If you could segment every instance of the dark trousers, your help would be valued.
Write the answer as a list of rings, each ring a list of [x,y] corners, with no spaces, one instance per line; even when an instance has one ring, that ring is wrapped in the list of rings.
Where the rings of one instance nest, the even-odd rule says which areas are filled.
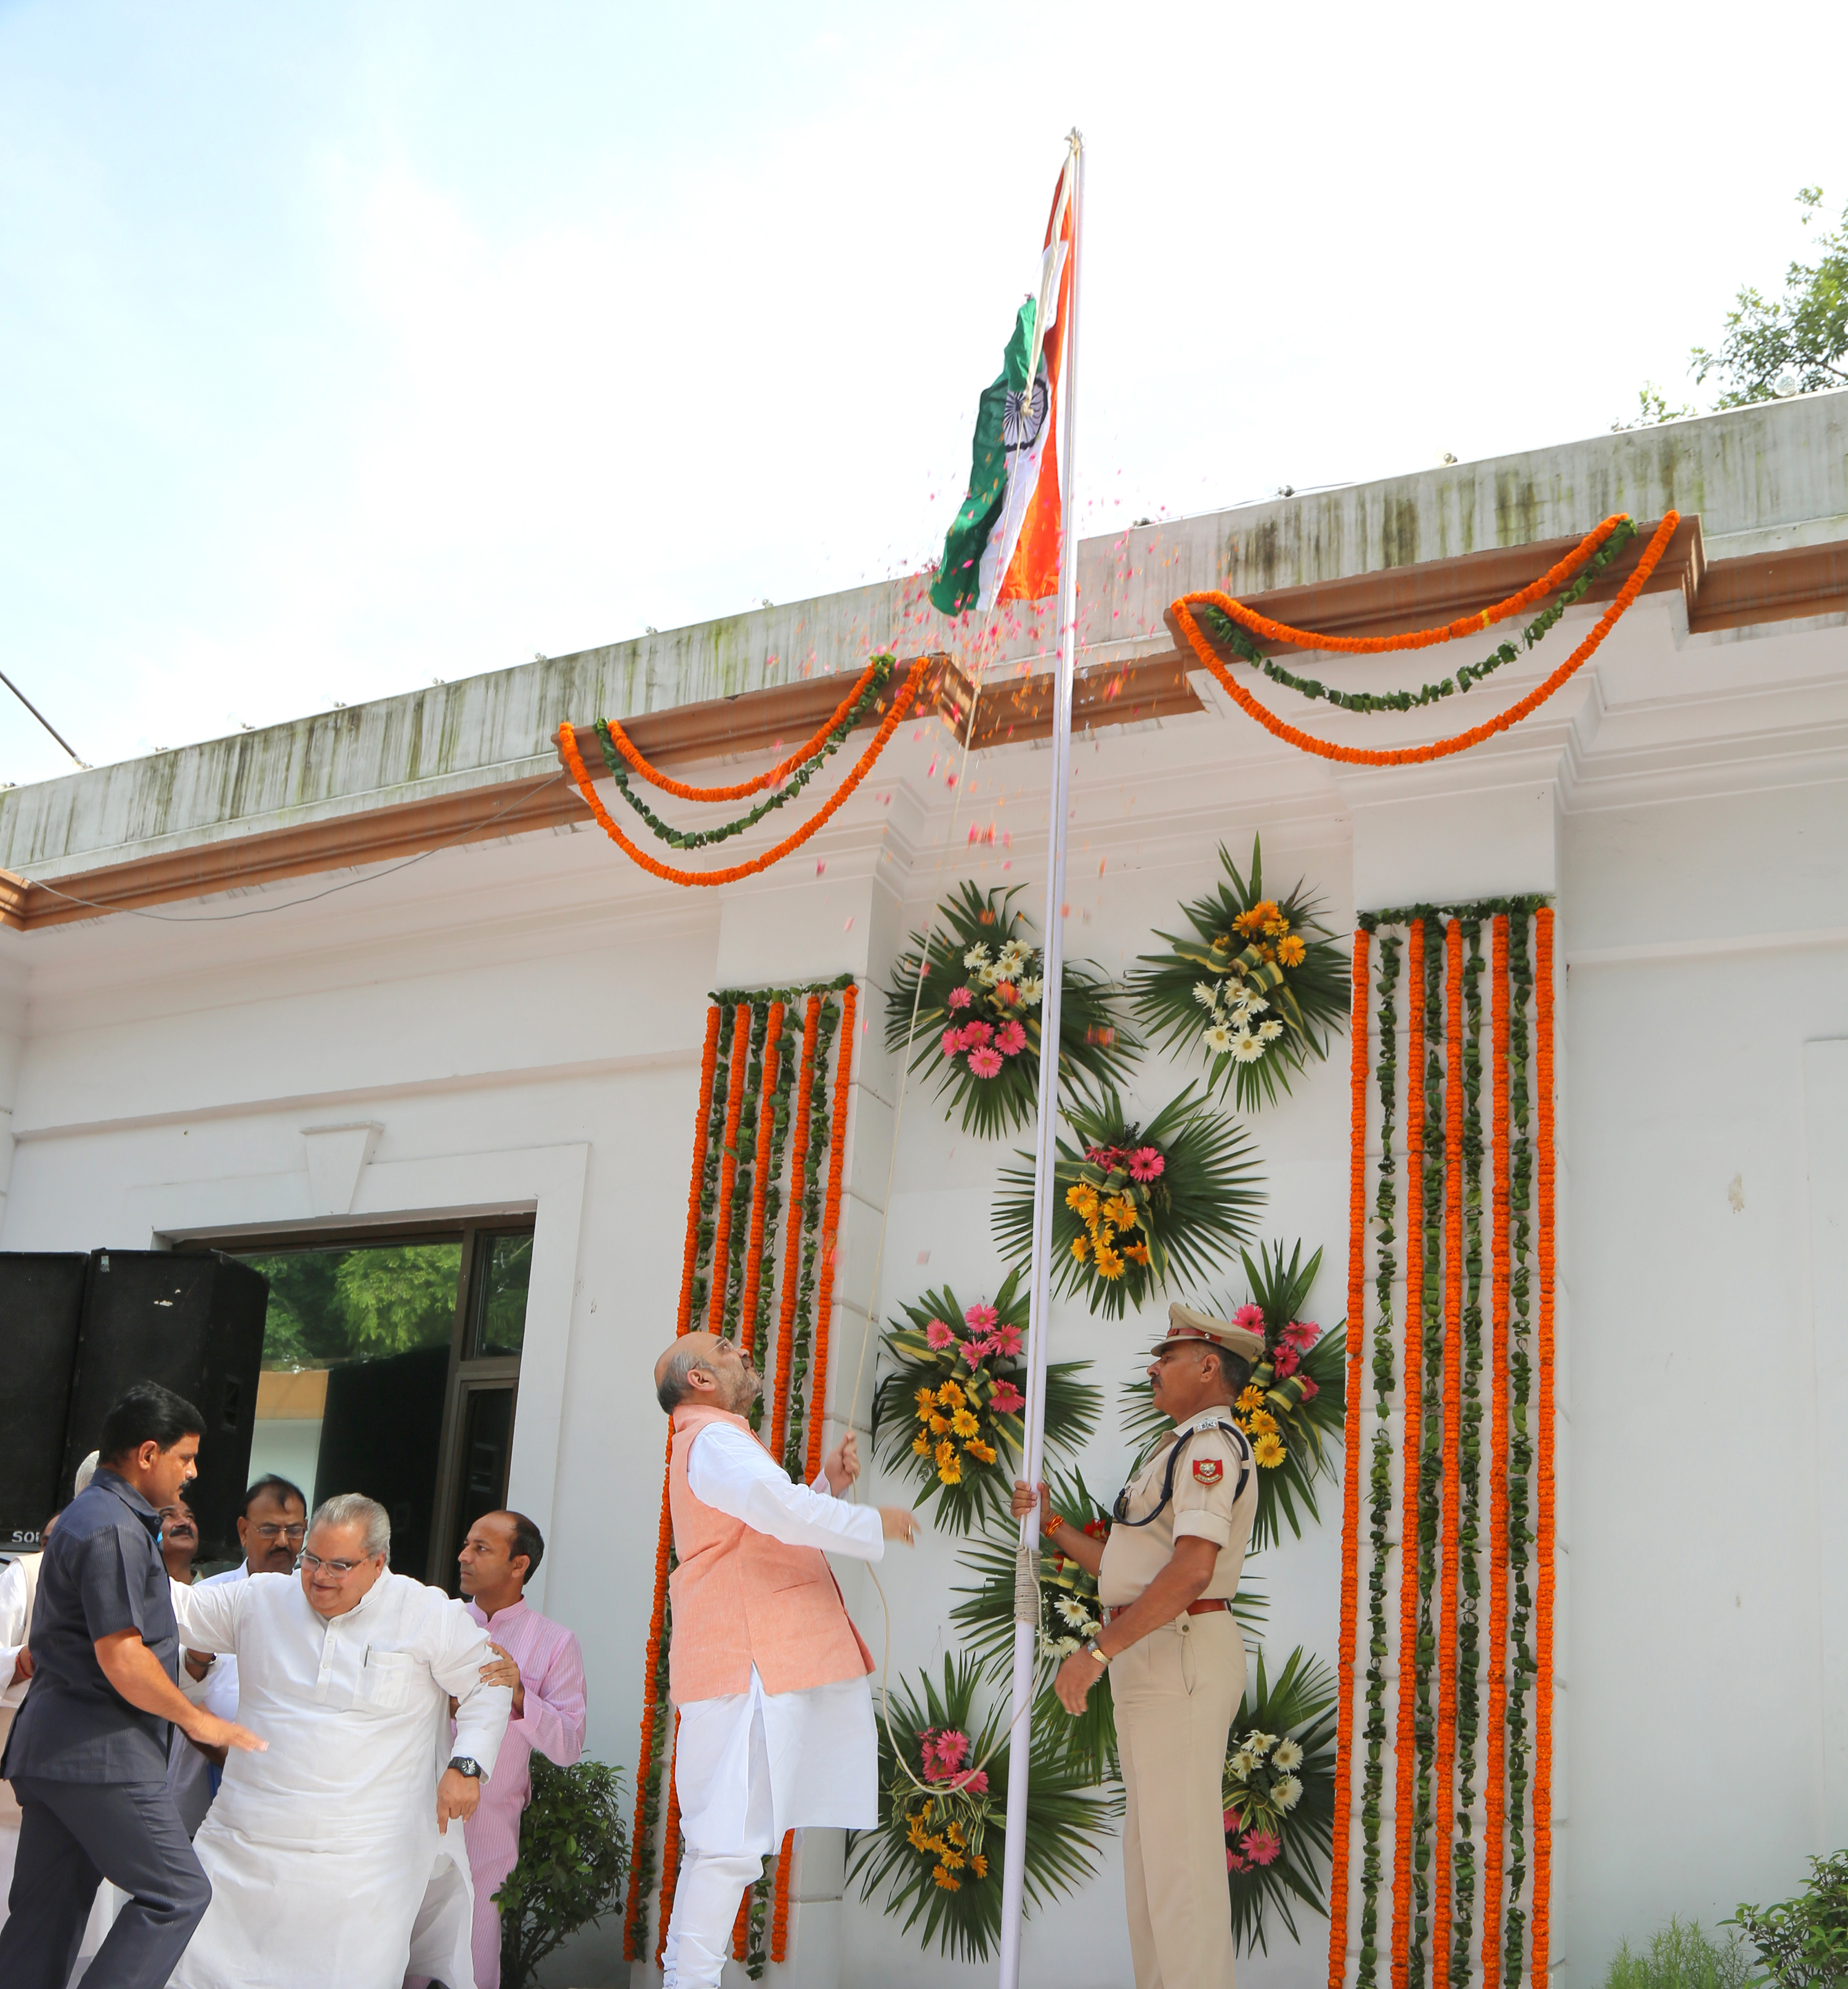
[[[210,1903],[211,1889],[164,1781],[90,1784],[19,1776],[12,1783],[22,1813],[8,1920],[0,1932],[0,1982],[8,1989],[66,1989],[98,1883],[103,1878],[131,1896],[85,1974],[86,1989],[163,1989]]]

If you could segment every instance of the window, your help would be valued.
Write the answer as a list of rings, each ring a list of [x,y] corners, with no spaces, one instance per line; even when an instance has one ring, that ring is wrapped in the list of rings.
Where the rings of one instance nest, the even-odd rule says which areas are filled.
[[[312,1504],[337,1492],[360,1491],[381,1501],[392,1516],[393,1567],[456,1591],[456,1553],[473,1520],[505,1503],[533,1244],[531,1225],[466,1225],[381,1237],[378,1233],[250,1242],[242,1239],[233,1253],[267,1277],[270,1286],[251,1478],[273,1471],[301,1486]]]

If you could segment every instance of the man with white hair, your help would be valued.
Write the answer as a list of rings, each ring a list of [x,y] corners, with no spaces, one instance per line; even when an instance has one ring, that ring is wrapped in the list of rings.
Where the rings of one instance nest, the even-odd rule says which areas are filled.
[[[194,1848],[213,1886],[213,1900],[171,1980],[173,1989],[400,1989],[416,1931],[420,1967],[457,1989],[470,1989],[473,1897],[461,1822],[473,1812],[507,1725],[512,1692],[481,1676],[497,1664],[485,1634],[459,1600],[387,1567],[391,1530],[383,1507],[353,1493],[324,1500],[313,1516],[297,1575],[263,1572],[234,1584],[180,1591],[181,1639],[191,1651],[235,1655],[243,1716],[259,1722],[270,1750],[261,1757],[234,1754]],[[456,1702],[453,1743],[448,1727],[451,1697]]]

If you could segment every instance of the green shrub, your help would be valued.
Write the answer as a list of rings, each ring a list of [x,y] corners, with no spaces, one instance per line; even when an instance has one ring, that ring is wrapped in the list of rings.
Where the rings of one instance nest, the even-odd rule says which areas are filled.
[[[503,1989],[526,1989],[541,1960],[581,1928],[612,1909],[627,1876],[629,1850],[621,1811],[619,1771],[589,1759],[562,1769],[536,1752],[531,1758],[531,1798],[522,1818],[518,1860],[493,1899],[501,1913]]]
[[[1605,1989],[1746,1989],[1751,1973],[1741,1942],[1737,1935],[1722,1943],[1704,1933],[1697,1922],[1684,1923],[1676,1917],[1653,1936],[1646,1954],[1638,1954],[1624,1941],[1612,1960],[1606,1979]]]
[[[1778,1985],[1778,1989],[1825,1989],[1825,1986],[1848,1983],[1848,1850],[1826,1859],[1811,1858],[1811,1879],[1802,1892],[1791,1899],[1765,1908],[1741,1904],[1731,1921],[1756,1947],[1768,1972],[1758,1981]]]

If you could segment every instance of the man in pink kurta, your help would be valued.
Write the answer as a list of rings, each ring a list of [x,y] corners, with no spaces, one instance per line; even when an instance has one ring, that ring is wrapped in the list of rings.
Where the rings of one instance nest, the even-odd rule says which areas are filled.
[[[534,1748],[557,1765],[567,1767],[580,1758],[585,1740],[586,1703],[584,1666],[575,1635],[531,1609],[524,1600],[523,1587],[538,1565],[544,1546],[537,1527],[522,1514],[504,1510],[486,1514],[472,1526],[459,1556],[461,1591],[471,1615],[486,1628],[498,1662],[483,1669],[483,1680],[512,1687],[513,1710],[493,1775],[482,1784],[480,1805],[463,1825],[474,1889],[473,1956],[476,1989],[500,1989],[501,1948],[500,1920],[492,1899],[517,1860],[521,1816],[531,1794],[529,1755]]]

